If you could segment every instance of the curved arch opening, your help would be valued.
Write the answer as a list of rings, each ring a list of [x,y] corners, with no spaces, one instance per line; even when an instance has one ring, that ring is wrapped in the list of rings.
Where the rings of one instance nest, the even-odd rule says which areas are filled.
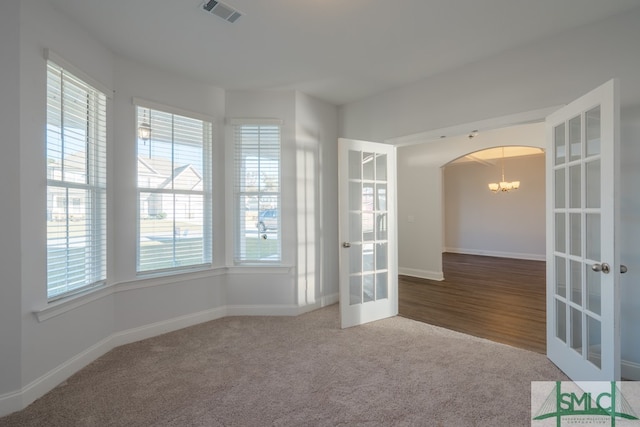
[[[485,148],[467,153],[449,161],[441,166],[445,167],[452,164],[457,164],[465,162],[488,162],[495,161],[502,158],[520,157],[532,155],[543,154],[545,149],[537,146],[516,145],[508,146],[501,145],[499,146]]]
[[[543,150],[537,147],[509,146],[484,149],[459,157],[442,167],[443,185],[443,221],[444,239],[443,252],[534,260],[543,260],[545,256],[545,159]]]
[[[474,281],[471,292],[479,304],[483,304],[482,284],[496,284],[496,278],[473,280],[475,264],[471,257],[487,262],[503,260],[509,266],[521,264],[538,268],[545,256],[545,135],[543,122],[478,132],[473,138],[463,135],[436,140],[420,146],[408,146],[399,148],[399,184],[401,193],[399,201],[400,239],[399,244],[403,265],[413,262],[421,267],[400,269],[410,276],[434,280],[446,280],[445,288],[456,294],[454,299],[458,301],[467,292],[453,287],[451,279],[456,280],[463,276]],[[494,319],[500,317],[517,328],[516,324],[522,316],[503,310],[488,312],[493,305],[487,302],[485,311],[476,315]],[[522,186],[516,191],[497,193],[491,192],[487,184],[502,181],[502,165],[506,181],[520,181]],[[525,290],[506,292],[510,296],[527,299],[526,304],[545,304],[525,295]],[[510,344],[527,348],[528,344],[524,342]],[[527,319],[526,322],[537,324],[538,320]],[[542,285],[544,289],[544,272],[542,272]],[[484,323],[472,322],[476,327]],[[532,345],[531,350],[542,351]],[[496,335],[493,340],[502,341]]]

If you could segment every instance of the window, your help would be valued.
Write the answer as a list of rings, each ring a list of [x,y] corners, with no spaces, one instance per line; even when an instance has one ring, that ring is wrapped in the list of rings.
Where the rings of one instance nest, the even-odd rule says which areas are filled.
[[[47,124],[46,128],[47,184],[47,297],[53,299],[92,286],[103,283],[106,279],[106,95],[73,75],[52,61],[47,62]]]
[[[138,132],[137,151],[138,221],[137,272],[179,269],[210,265],[212,260],[212,124],[206,121],[141,106],[136,107]]]
[[[281,262],[281,230],[280,167],[280,151],[281,139],[280,124],[271,121],[260,123],[234,123],[234,176],[235,263],[274,262]]]

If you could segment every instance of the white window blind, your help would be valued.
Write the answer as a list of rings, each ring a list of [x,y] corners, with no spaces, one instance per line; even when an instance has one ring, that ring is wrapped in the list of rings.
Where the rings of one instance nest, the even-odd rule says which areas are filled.
[[[106,95],[74,76],[52,61],[47,62],[47,125],[46,130],[47,182],[47,295],[50,300],[85,288],[103,283],[106,279]]]
[[[138,220],[138,248],[137,271],[143,272],[189,268],[212,264],[212,126],[210,122],[144,107],[136,106],[138,132],[137,153]]]
[[[234,156],[235,252],[235,263],[281,262],[281,201],[280,176],[281,130],[279,124],[261,124],[239,123],[234,125]]]

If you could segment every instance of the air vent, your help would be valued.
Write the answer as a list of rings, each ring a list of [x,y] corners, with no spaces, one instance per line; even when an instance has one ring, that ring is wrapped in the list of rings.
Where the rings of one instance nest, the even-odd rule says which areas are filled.
[[[242,13],[226,4],[222,2],[214,0],[206,1],[202,6],[204,10],[225,20],[229,22],[234,23],[238,18],[242,16]]]

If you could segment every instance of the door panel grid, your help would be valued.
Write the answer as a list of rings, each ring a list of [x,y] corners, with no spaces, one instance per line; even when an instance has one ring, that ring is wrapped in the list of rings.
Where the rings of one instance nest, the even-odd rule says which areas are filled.
[[[382,153],[368,152],[356,150],[349,150],[349,186],[350,192],[349,205],[351,256],[351,266],[349,274],[349,304],[353,305],[376,301],[388,298],[388,281],[387,200],[387,155]]]
[[[393,145],[346,139],[340,138],[339,143],[339,175],[340,225],[340,301],[341,323],[343,328],[354,326],[396,315],[398,311],[397,245],[396,208],[395,192],[396,186],[396,149]]]
[[[601,357],[601,342],[600,338],[601,324],[599,309],[599,273],[592,270],[590,266],[600,261],[600,108],[597,106],[556,126],[554,130],[555,170],[553,176],[555,181],[553,186],[556,190],[554,213],[556,235],[555,248],[555,295],[558,317],[556,331],[556,337],[566,343],[577,353],[581,355],[586,354],[588,360],[599,368]],[[568,296],[566,292],[566,283],[570,284]],[[565,195],[568,195],[569,202],[567,207]],[[569,153],[568,162],[565,154]]]

